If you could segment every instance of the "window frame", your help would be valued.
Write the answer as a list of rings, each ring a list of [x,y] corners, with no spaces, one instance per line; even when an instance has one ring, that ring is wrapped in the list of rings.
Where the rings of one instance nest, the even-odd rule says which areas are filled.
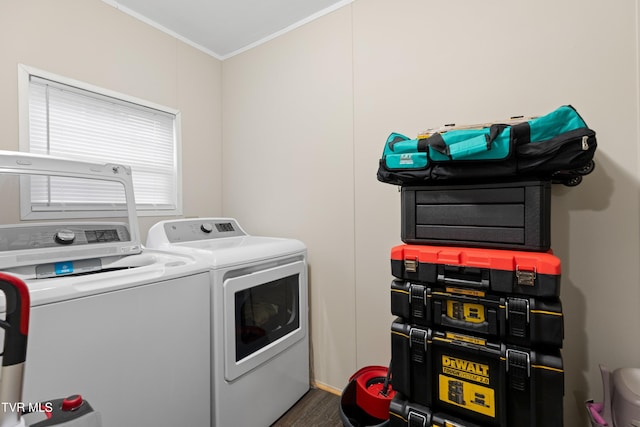
[[[142,209],[136,205],[137,216],[181,216],[183,212],[182,181],[182,165],[181,114],[178,110],[129,95],[114,91],[22,64],[18,64],[19,138],[19,150],[23,152],[30,152],[30,128],[29,115],[30,81],[32,76],[96,94],[96,98],[105,97],[111,98],[116,102],[134,104],[147,108],[170,114],[175,117],[174,126],[174,162],[175,208],[162,209],[155,207]],[[33,210],[32,205],[30,183],[27,178],[20,181],[20,214],[21,220],[40,220],[82,218],[115,217],[122,216],[122,209],[107,210],[106,204],[104,210],[87,210],[65,211],[53,209]],[[115,160],[105,159],[105,163],[123,163]]]

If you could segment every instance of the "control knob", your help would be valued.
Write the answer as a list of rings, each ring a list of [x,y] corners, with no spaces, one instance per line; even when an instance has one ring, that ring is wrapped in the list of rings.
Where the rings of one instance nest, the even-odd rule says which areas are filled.
[[[66,229],[61,229],[56,232],[55,236],[55,240],[57,243],[64,244],[70,244],[74,242],[75,238],[75,234],[72,230]]]
[[[64,411],[74,411],[78,409],[83,403],[83,398],[79,395],[73,395],[66,398],[62,401],[61,409]]]

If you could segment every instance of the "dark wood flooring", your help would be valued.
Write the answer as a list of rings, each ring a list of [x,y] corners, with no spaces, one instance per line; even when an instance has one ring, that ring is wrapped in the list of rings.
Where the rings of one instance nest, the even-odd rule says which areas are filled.
[[[340,396],[318,389],[312,388],[286,413],[270,427],[343,427],[339,412],[340,402]]]

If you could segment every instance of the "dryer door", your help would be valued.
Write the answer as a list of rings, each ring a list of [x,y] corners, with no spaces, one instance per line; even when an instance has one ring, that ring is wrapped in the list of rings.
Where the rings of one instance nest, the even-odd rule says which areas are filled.
[[[232,381],[274,357],[305,337],[307,330],[307,287],[306,264],[302,260],[287,264],[224,280],[225,380]]]

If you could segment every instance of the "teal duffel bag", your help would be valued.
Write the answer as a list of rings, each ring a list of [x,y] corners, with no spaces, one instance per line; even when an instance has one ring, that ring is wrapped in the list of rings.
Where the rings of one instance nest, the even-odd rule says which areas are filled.
[[[589,128],[574,108],[568,105],[563,106],[544,116],[526,119],[513,119],[500,123],[455,127],[447,126],[426,132],[413,139],[393,132],[386,141],[377,176],[379,181],[397,185],[426,184],[457,180],[527,177],[546,179],[570,185],[580,184],[582,176],[591,172],[594,166],[593,157],[597,146],[595,132]]]

